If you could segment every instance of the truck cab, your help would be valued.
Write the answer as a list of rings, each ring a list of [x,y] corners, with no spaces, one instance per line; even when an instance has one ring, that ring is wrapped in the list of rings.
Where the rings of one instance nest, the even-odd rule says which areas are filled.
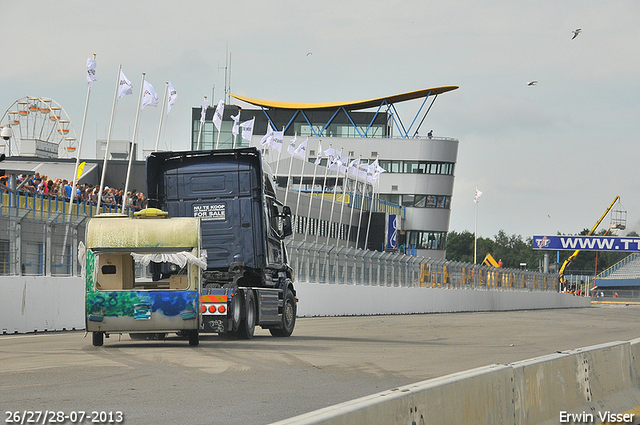
[[[276,336],[290,336],[295,322],[296,301],[292,270],[288,262],[284,239],[292,234],[290,209],[277,200],[272,176],[263,164],[261,153],[255,147],[223,150],[172,152],[154,152],[147,159],[147,192],[149,205],[167,211],[170,217],[198,217],[202,224],[202,246],[207,252],[207,266],[202,275],[203,322],[200,332],[237,333],[240,337],[251,338],[256,324],[268,329]]]

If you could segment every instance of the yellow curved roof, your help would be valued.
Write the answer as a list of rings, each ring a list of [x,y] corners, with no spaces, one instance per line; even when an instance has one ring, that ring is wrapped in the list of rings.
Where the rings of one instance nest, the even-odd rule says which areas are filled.
[[[282,109],[308,110],[313,109],[335,109],[341,107],[350,110],[357,110],[378,107],[384,101],[391,104],[421,98],[431,95],[436,95],[457,89],[459,86],[446,86],[424,89],[395,95],[365,100],[340,102],[311,103],[282,102],[257,99],[231,94],[231,96],[241,101],[258,106],[267,108]]]

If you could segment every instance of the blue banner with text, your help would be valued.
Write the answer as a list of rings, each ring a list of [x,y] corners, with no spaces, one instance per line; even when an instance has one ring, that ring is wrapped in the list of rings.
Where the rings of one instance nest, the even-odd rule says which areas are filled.
[[[599,251],[640,252],[640,238],[634,237],[615,237],[593,236],[533,236],[533,248],[544,250],[574,250]]]

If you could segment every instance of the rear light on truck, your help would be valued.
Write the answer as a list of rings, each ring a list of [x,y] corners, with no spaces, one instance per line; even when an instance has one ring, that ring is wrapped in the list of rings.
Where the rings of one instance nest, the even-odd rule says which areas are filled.
[[[218,308],[218,312],[221,313],[225,313],[226,311],[226,307],[224,305],[220,305]]]

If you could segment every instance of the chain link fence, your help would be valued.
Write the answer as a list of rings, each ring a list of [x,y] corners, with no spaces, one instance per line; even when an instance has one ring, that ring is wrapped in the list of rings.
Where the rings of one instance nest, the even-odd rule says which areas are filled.
[[[401,287],[424,287],[510,290],[559,291],[559,275],[515,269],[490,267],[482,265],[419,257],[393,252],[366,251],[357,248],[290,240],[286,242],[290,263],[297,281],[319,283]],[[0,193],[0,275],[77,276],[81,273],[76,254],[78,243],[84,240],[86,220],[95,214],[95,207],[83,203],[74,206],[72,212],[68,215],[68,204],[30,195],[19,195],[13,200],[5,193]],[[115,212],[106,207],[102,212]]]

